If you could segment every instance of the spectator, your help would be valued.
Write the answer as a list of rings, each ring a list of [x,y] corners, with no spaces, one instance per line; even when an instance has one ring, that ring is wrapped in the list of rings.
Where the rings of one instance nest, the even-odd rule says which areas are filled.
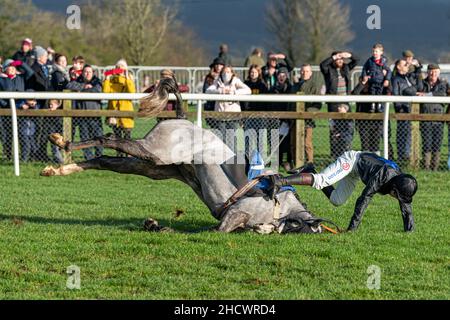
[[[277,74],[279,69],[283,67],[287,69],[289,73],[294,69],[291,60],[285,55],[280,53],[276,54],[269,52],[266,65],[262,69],[263,79],[267,86],[269,90],[274,86],[277,80]]]
[[[175,74],[172,70],[168,69],[165,69],[161,70],[160,75],[161,79],[170,78],[176,79],[175,78]],[[189,87],[190,86],[179,83],[177,83],[179,90],[180,93],[188,93],[189,91]],[[145,93],[152,93],[158,85],[160,81],[161,80],[157,80],[156,83],[148,87],[144,92]],[[169,100],[165,109],[167,111],[175,111],[175,102]]]
[[[54,61],[56,53],[54,49],[50,47],[47,48],[48,58],[48,64],[50,65],[52,65],[56,62]]]
[[[359,132],[361,143],[361,151],[368,151],[380,155],[380,147],[381,139],[383,132],[383,121],[373,120],[357,120],[356,125],[357,131]],[[369,76],[361,76],[357,85],[352,92],[352,95],[369,95]],[[356,112],[371,113],[375,110],[378,112],[384,111],[384,109],[378,108],[373,108],[372,103],[356,103]]]
[[[68,84],[67,89],[77,92],[102,93],[102,83],[94,74],[94,69],[89,65],[85,65],[83,69],[82,74],[77,80],[73,80]],[[85,118],[79,118],[78,123],[80,130],[80,139],[83,141],[91,140],[97,137],[103,136],[102,119],[99,117],[95,117],[91,118],[87,117]],[[80,110],[101,110],[101,103],[97,100],[90,101],[75,101],[75,109]],[[94,152],[96,157],[101,157],[103,150],[101,147],[95,147],[94,150],[88,149],[83,149],[84,156],[86,160],[94,159]]]
[[[55,63],[53,69],[52,77],[51,81],[53,90],[59,92],[63,91],[66,87],[69,82],[71,81],[69,73],[67,69],[67,58],[65,55],[57,54],[55,56]]]
[[[136,93],[136,91],[132,75],[128,71],[128,65],[125,59],[121,59],[116,64],[116,69],[111,72],[113,73],[106,73],[107,77],[103,84],[103,93]],[[112,129],[114,134],[117,138],[121,138],[131,140],[131,133],[134,126],[134,118],[119,118],[111,117],[106,120],[108,124]],[[133,101],[112,101],[110,100],[108,104],[108,110],[123,111],[134,111],[133,105]],[[122,157],[126,155],[118,151],[116,156]]]
[[[334,146],[332,157],[336,159],[345,152],[351,150],[354,130],[354,125],[353,120],[336,120],[332,119],[330,122],[330,130],[332,142]],[[338,113],[345,113],[349,112],[349,105],[344,103],[338,104]]]
[[[33,44],[31,39],[27,38],[22,41],[22,45],[20,50],[15,53],[12,58],[12,60],[19,61],[21,61],[25,63],[30,66],[32,66],[35,62],[36,58],[35,54],[36,54],[34,49],[33,51]]]
[[[19,60],[15,61],[8,59],[3,65],[4,75],[0,77],[0,91],[19,92],[24,92],[26,89],[26,83],[33,75],[34,71],[25,63]],[[0,136],[3,148],[3,158],[9,161],[12,159],[12,126],[11,117],[0,117],[0,122],[1,134]],[[11,108],[8,100],[0,100],[0,107],[4,109]],[[21,70],[21,73],[17,72]]]
[[[392,75],[391,71],[388,64],[387,58],[383,55],[384,51],[383,45],[379,44],[374,44],[372,51],[372,55],[366,62],[363,67],[362,73],[362,77],[369,77],[368,84],[368,90],[370,95],[381,95],[386,94],[386,90],[389,86]],[[380,103],[370,105],[372,113],[382,108]]]
[[[0,77],[3,73],[3,69],[4,57],[2,56],[0,56]]]
[[[313,75],[312,66],[309,64],[303,64],[300,71],[301,76],[299,82],[293,85],[292,93],[300,93],[306,95],[322,95],[322,85],[315,81],[314,82]],[[316,126],[315,121],[311,119],[307,119],[305,122],[305,150],[306,154],[307,162],[313,164],[314,162],[313,135],[313,130]],[[322,104],[320,103],[305,103],[305,112],[317,112],[321,110]]]
[[[350,73],[356,66],[358,61],[352,53],[343,51],[334,51],[330,57],[326,59],[319,65],[324,78],[326,89],[326,94],[339,95],[345,95],[350,94],[351,90],[350,85]],[[348,127],[348,121],[344,120],[337,120],[332,122],[333,128],[330,127],[330,145],[331,155],[333,159],[336,159],[343,153],[338,150],[342,150],[342,146],[336,144],[337,141],[335,136],[336,132],[346,131]],[[335,103],[328,103],[328,112],[339,112],[339,108],[342,112],[343,107]],[[341,124],[343,128],[338,128]],[[347,110],[350,111],[348,106]]]
[[[58,133],[63,134],[63,119],[60,117],[50,117],[47,124],[48,128],[48,133]],[[60,164],[64,164],[64,159],[60,149],[56,146],[52,144],[51,147],[54,162]],[[62,106],[62,100],[53,99],[48,101],[48,109],[53,112],[61,108]]]
[[[286,120],[281,122],[279,129],[280,134],[279,157],[279,164],[287,171],[291,170],[293,166],[293,152],[292,148],[294,145],[291,140],[292,140],[292,136],[291,131],[293,124],[293,120]],[[275,84],[269,91],[270,94],[290,94],[292,91],[292,86],[290,82],[288,68],[283,67],[278,70],[277,75],[277,80]],[[270,111],[284,112],[289,111],[294,111],[294,103],[279,102],[271,104]],[[286,161],[283,161],[284,154],[286,154]]]
[[[424,122],[420,122],[420,128],[422,139],[422,150],[425,170],[430,170],[430,168],[435,171],[438,170],[440,162],[440,150],[443,139],[444,131],[444,122],[422,121]],[[423,96],[447,96],[447,83],[439,79],[440,73],[440,67],[436,64],[428,64],[428,77],[420,83],[419,88],[420,92],[416,95]],[[445,109],[443,104],[424,104],[420,106],[420,113],[429,114],[444,114]]]
[[[27,162],[36,157],[36,153],[38,150],[36,139],[37,131],[36,117],[22,117],[18,119],[19,133],[19,138],[21,150],[21,159],[23,162]],[[19,104],[19,109],[24,110],[35,110],[40,109],[40,107],[35,99],[31,99],[23,102]],[[32,91],[31,89],[26,91]]]
[[[255,65],[261,68],[265,65],[265,62],[263,58],[262,57],[263,53],[262,49],[258,48],[255,48],[250,56],[246,58],[245,65],[245,67],[250,67],[254,65]]]
[[[220,58],[216,58],[213,62],[209,67],[210,71],[206,76],[204,80],[202,93],[206,93],[207,89],[217,80],[225,65],[224,59]],[[215,107],[215,102],[213,101],[208,101],[205,105],[204,110],[207,111],[213,111]]]
[[[251,118],[246,120],[244,125],[246,152],[247,159],[246,157],[247,164],[252,155],[254,150],[256,150],[261,153],[263,150],[263,136],[260,134],[269,128],[264,118]],[[252,95],[265,94],[267,93],[267,88],[262,79],[262,71],[260,66],[255,64],[250,66],[248,73],[248,77],[244,83],[250,88]],[[246,102],[244,106],[245,111],[257,112],[266,111],[267,104],[259,102]]]
[[[82,75],[83,69],[85,65],[85,61],[84,57],[80,56],[75,56],[72,60],[72,66],[69,71],[70,79],[70,81],[72,81],[76,80]]]
[[[407,63],[409,69],[408,70],[408,77],[414,77],[416,81],[421,81],[423,80],[422,73],[422,69],[423,67],[421,63],[416,59],[415,60],[414,53],[410,50],[405,50],[402,54],[404,59]]]
[[[214,82],[206,91],[207,94],[223,94],[232,96],[233,95],[251,95],[251,89],[240,80],[235,74],[231,66],[226,65],[222,70],[218,78]],[[222,121],[218,121],[218,128],[223,140],[232,150],[236,151],[237,141],[236,132],[238,128],[239,122],[235,120],[224,120]],[[215,112],[241,112],[241,107],[239,103],[231,101],[229,102],[215,102]],[[229,100],[232,100],[231,96]]]
[[[31,89],[37,92],[53,91],[50,72],[47,64],[48,60],[48,54],[46,50],[38,46],[35,48],[36,60],[32,67],[34,74],[29,80],[27,84],[27,89]],[[38,130],[36,139],[38,148],[35,155],[36,156],[35,160],[44,162],[48,162],[50,160],[47,154],[48,134],[48,128],[45,124],[46,119],[42,118],[36,118],[37,131]],[[44,100],[40,100],[36,103],[42,108],[46,108],[48,103]]]
[[[417,83],[415,83],[414,79],[408,77],[408,67],[407,63],[404,59],[400,59],[395,63],[396,73],[392,80],[392,91],[393,95],[402,96],[415,96],[417,92]],[[410,160],[411,146],[411,125],[410,121],[397,121],[397,135],[396,137],[398,161],[401,165],[405,165]],[[395,113],[411,113],[411,105],[408,103],[394,103]]]
[[[75,81],[81,76],[82,76],[84,65],[85,67],[85,60],[83,56],[74,56],[72,60],[72,66],[69,70],[69,75],[70,79],[69,82],[71,81]],[[75,140],[75,138],[77,127],[81,132],[81,129],[79,125],[79,118],[75,117],[72,120],[72,140]],[[72,106],[75,106],[76,102],[72,100]]]
[[[219,58],[223,59],[225,65],[229,65],[232,66],[232,61],[230,56],[229,55],[229,49],[227,44],[221,44],[219,48],[219,52],[218,57]]]

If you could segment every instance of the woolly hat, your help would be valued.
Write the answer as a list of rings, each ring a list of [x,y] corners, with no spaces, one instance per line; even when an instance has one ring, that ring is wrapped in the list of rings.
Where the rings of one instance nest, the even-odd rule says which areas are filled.
[[[29,38],[25,38],[22,42],[22,44],[27,44],[31,46],[32,44],[32,40]]]
[[[7,59],[4,63],[3,66],[3,70],[6,70],[10,65],[10,64],[14,62],[15,61],[11,59]]]
[[[45,55],[48,55],[47,51],[43,48],[40,46],[36,46],[34,50],[35,50],[36,55],[36,59],[38,59]]]

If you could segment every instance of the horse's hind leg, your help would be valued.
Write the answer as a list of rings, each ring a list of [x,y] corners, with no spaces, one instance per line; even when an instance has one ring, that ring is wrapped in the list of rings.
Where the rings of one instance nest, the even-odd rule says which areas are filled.
[[[221,232],[229,233],[234,231],[240,228],[244,228],[247,222],[250,220],[251,216],[247,213],[238,209],[232,208],[226,213],[221,222],[218,228],[218,231]]]
[[[60,134],[56,133],[50,135],[49,140],[51,143],[68,152],[94,147],[101,147],[108,148],[122,152],[135,157],[143,159],[152,160],[148,151],[144,147],[140,140],[129,140],[121,138],[118,138],[112,135],[108,135],[91,140],[74,143],[66,141],[64,139]]]

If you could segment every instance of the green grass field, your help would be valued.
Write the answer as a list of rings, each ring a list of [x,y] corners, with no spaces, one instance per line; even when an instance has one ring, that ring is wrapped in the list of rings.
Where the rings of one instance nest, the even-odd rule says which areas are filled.
[[[216,224],[207,209],[189,188],[176,181],[155,182],[145,178],[93,171],[67,177],[46,178],[38,176],[42,166],[22,166],[22,177],[14,178],[12,166],[0,166],[0,299],[450,299],[450,201],[448,195],[450,184],[448,173],[417,173],[420,188],[413,204],[417,227],[413,234],[404,234],[398,204],[392,198],[376,196],[366,213],[360,228],[356,233],[336,235],[260,235],[251,233],[223,234],[210,232],[190,233],[150,233],[143,231],[142,224],[149,216],[180,231],[201,229]],[[316,215],[329,217],[345,228],[351,216],[357,195],[353,196],[347,204],[337,209],[331,206],[320,192],[305,187],[298,190],[302,198]],[[81,268],[81,290],[66,289],[67,269],[71,264]],[[371,264],[381,267],[381,290],[367,289],[368,268]],[[182,209],[184,214],[177,218],[175,212]]]

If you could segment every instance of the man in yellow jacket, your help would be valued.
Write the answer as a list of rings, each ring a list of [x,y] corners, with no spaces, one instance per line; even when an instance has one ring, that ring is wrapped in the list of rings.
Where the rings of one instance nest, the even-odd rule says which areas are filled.
[[[116,69],[105,73],[107,77],[103,84],[103,93],[136,93],[134,82],[131,74],[128,73],[128,67],[127,63],[123,58],[116,63]],[[115,136],[120,138],[131,139],[131,132],[134,127],[134,118],[108,118],[107,121],[108,125],[112,127]],[[108,106],[108,110],[129,111],[134,111],[133,104],[131,100],[124,101],[110,100]],[[118,156],[122,156],[124,155],[118,152]]]

